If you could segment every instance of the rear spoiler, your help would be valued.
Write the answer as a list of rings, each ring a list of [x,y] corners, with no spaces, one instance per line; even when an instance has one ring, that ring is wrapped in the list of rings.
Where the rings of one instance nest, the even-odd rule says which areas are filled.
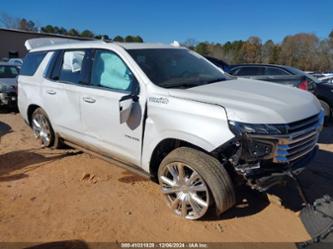
[[[54,45],[67,44],[75,43],[79,42],[79,40],[63,38],[36,38],[32,39],[26,40],[25,45],[26,49],[29,51],[33,49]]]

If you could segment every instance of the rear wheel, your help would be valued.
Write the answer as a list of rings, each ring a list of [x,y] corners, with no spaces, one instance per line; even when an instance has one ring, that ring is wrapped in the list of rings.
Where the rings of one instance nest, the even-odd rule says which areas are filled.
[[[162,162],[158,171],[158,179],[161,186],[161,191],[165,196],[168,204],[175,214],[184,218],[192,220],[201,218],[206,215],[211,205],[215,207],[219,214],[232,207],[235,203],[235,195],[233,185],[227,172],[218,160],[203,152],[190,148],[183,147],[173,150]]]
[[[36,137],[40,142],[43,147],[51,147],[55,141],[55,137],[54,132],[51,125],[46,113],[40,108],[38,108],[32,113],[31,123],[34,134]]]

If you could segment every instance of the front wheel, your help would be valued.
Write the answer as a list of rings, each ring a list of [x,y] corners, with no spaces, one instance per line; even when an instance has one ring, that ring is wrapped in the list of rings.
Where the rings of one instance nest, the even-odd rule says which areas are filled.
[[[199,219],[206,215],[210,207],[214,206],[219,214],[224,212],[235,204],[235,192],[230,178],[223,166],[218,160],[203,152],[193,149],[185,147],[174,149],[162,162],[158,171],[158,179],[161,186],[161,191],[165,196],[168,204],[175,214],[186,219],[194,220]]]

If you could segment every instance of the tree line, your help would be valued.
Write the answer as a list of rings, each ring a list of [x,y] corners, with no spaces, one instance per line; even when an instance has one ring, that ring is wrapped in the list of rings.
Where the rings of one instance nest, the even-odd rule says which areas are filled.
[[[221,59],[230,64],[253,63],[263,63],[289,65],[306,71],[317,71],[322,72],[329,71],[333,71],[333,31],[327,36],[329,37],[321,39],[314,34],[310,33],[300,33],[293,35],[289,35],[284,38],[281,43],[275,43],[271,40],[264,42],[257,36],[250,36],[246,41],[240,40],[229,42],[229,41],[223,44],[206,42],[196,42],[191,39],[182,44],[194,50],[203,55],[215,57]]]
[[[230,64],[251,63],[263,63],[289,65],[307,71],[318,71],[322,72],[329,71],[333,71],[333,29],[327,37],[321,39],[314,34],[310,33],[300,33],[293,35],[289,35],[284,38],[281,43],[277,43],[271,40],[264,42],[257,36],[252,36],[245,40],[229,41],[223,44],[219,43],[212,43],[207,41],[203,42],[197,42],[193,39],[189,39],[181,44],[187,47],[194,50],[203,55],[208,56],[212,56],[221,59]],[[17,29],[27,31],[48,33],[95,39],[113,40],[119,42],[143,42],[143,39],[137,35],[131,35],[123,36],[117,35],[112,38],[105,34],[96,34],[92,31],[88,29],[81,31],[74,28],[66,29],[65,28],[51,25],[41,26],[36,25],[32,20],[28,20],[24,18],[15,18],[1,12],[0,17],[0,25],[6,28]]]
[[[75,37],[86,38],[96,39],[111,40],[119,42],[143,42],[143,40],[140,36],[136,35],[128,35],[124,37],[119,35],[115,36],[112,40],[107,34],[95,34],[93,31],[86,29],[82,31],[74,28],[67,29],[63,27],[60,27],[52,25],[39,26],[35,24],[32,20],[30,20],[23,18],[17,18],[10,16],[5,13],[0,13],[0,22],[3,27],[10,29],[16,29],[26,31],[34,32],[38,32],[63,35]]]

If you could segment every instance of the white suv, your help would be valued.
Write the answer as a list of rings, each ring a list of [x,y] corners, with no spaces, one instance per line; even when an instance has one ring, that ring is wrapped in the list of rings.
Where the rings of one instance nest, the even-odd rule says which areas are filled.
[[[234,186],[245,183],[256,189],[263,191],[276,184],[284,181],[289,176],[300,172],[315,154],[318,135],[323,123],[323,115],[319,101],[309,92],[259,81],[231,77],[196,53],[185,48],[159,44],[111,43],[100,41],[81,41],[38,39],[25,42],[30,51],[25,58],[19,78],[18,101],[20,112],[44,146],[56,147],[62,142],[113,161],[126,168],[158,180],[169,206],[178,215],[188,219],[198,219],[205,215],[209,208],[215,208],[219,215],[233,206],[236,202]]]

